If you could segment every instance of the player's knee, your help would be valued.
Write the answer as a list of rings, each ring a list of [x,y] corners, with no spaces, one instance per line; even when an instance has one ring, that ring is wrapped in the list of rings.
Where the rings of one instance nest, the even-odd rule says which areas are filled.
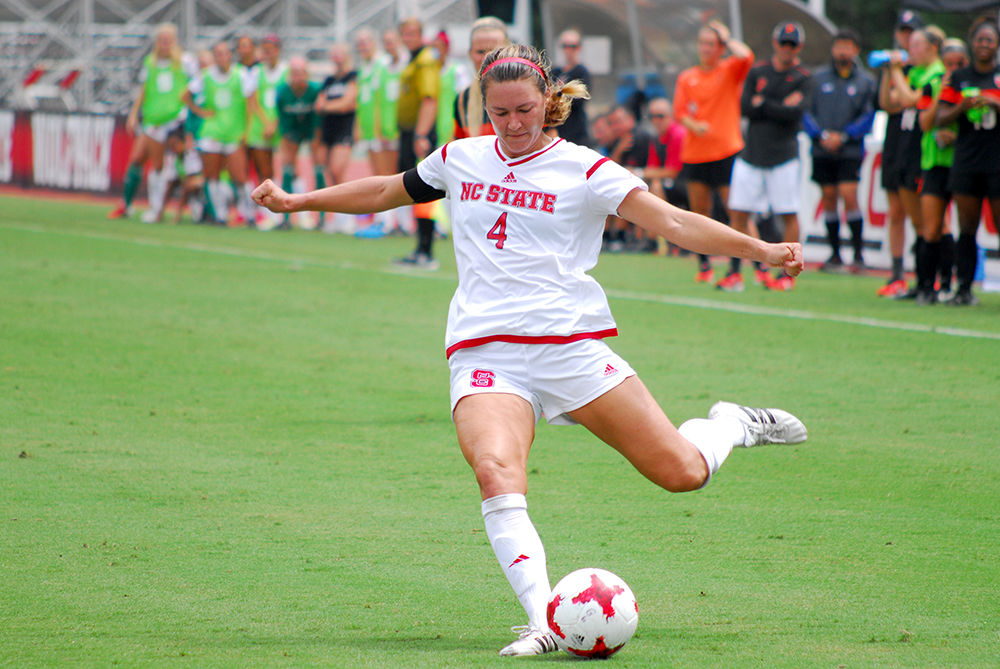
[[[482,493],[491,495],[523,488],[522,482],[525,477],[523,470],[492,455],[483,455],[475,460],[472,466],[478,484]]]
[[[661,476],[652,480],[668,492],[676,493],[687,492],[699,489],[704,485],[708,477],[708,469],[703,460],[698,461],[692,461],[681,466],[672,468]]]
[[[704,474],[700,474],[693,471],[687,471],[683,472],[676,472],[670,477],[662,482],[658,482],[660,486],[669,492],[674,493],[678,493],[687,492],[699,489],[705,482],[705,478]]]

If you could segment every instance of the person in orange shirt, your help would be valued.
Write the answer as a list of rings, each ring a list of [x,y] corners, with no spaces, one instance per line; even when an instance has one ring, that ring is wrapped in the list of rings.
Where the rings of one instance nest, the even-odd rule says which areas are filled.
[[[748,45],[732,38],[729,29],[718,20],[708,22],[699,32],[697,46],[700,63],[682,72],[676,83],[674,99],[674,113],[677,121],[688,130],[681,152],[682,175],[686,181],[690,210],[708,216],[713,210],[713,193],[717,194],[723,204],[727,203],[732,168],[736,155],[744,148],[740,125],[740,101],[743,83],[753,63],[754,54]],[[711,284],[714,275],[708,256],[699,254],[699,270],[695,280]],[[730,55],[725,57],[728,48]]]

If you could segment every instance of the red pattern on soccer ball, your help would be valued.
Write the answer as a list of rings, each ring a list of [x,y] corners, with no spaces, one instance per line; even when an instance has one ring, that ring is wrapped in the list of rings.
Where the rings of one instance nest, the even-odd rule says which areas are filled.
[[[580,649],[568,648],[569,652],[578,656],[590,658],[608,658],[622,648],[625,644],[621,644],[613,648],[608,648],[605,643],[604,637],[598,637],[594,645],[591,649]]]
[[[549,601],[547,608],[547,621],[551,631],[562,639],[566,638],[559,625],[555,622],[554,617],[555,612],[561,602],[561,596],[557,594]]]
[[[599,603],[606,618],[610,618],[614,616],[615,612],[612,600],[614,596],[623,593],[624,589],[619,586],[608,586],[599,578],[597,574],[591,574],[591,587],[582,591],[570,601],[574,603],[579,603],[591,601],[595,601]]]

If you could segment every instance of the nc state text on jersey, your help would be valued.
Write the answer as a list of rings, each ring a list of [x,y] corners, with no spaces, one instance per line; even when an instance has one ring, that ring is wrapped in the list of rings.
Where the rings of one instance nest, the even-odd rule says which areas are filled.
[[[530,209],[553,214],[557,195],[533,191],[511,189],[497,184],[491,184],[487,189],[484,183],[462,182],[461,201],[482,199],[485,190],[485,201],[521,208]]]

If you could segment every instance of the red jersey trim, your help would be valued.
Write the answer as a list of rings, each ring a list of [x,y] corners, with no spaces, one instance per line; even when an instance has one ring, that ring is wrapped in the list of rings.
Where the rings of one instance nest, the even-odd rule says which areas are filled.
[[[590,180],[589,179],[596,171],[600,167],[606,162],[610,161],[610,158],[606,157],[603,157],[595,163],[586,173],[586,179]]]
[[[442,162],[446,162],[447,155],[447,151],[448,147],[451,142],[447,142],[442,148]]]
[[[526,157],[522,157],[515,159],[507,158],[502,152],[500,148],[500,143],[499,138],[495,141],[495,150],[500,159],[510,167],[517,166],[527,162],[543,154],[564,140],[562,138],[558,138],[539,151]]]
[[[564,140],[561,138],[557,138],[546,147],[534,154],[517,160],[514,162],[508,162],[509,167],[520,165],[536,158],[555,147],[559,143]]]
[[[951,104],[956,105],[960,103],[963,97],[961,93],[951,88],[943,88],[940,94],[940,100]]]
[[[499,342],[525,344],[566,344],[589,339],[601,339],[618,335],[617,327],[599,331],[578,333],[564,336],[554,335],[546,335],[536,336],[503,334],[493,335],[465,340],[456,343],[446,349],[446,358],[450,358],[458,350],[475,347],[494,342]]]

